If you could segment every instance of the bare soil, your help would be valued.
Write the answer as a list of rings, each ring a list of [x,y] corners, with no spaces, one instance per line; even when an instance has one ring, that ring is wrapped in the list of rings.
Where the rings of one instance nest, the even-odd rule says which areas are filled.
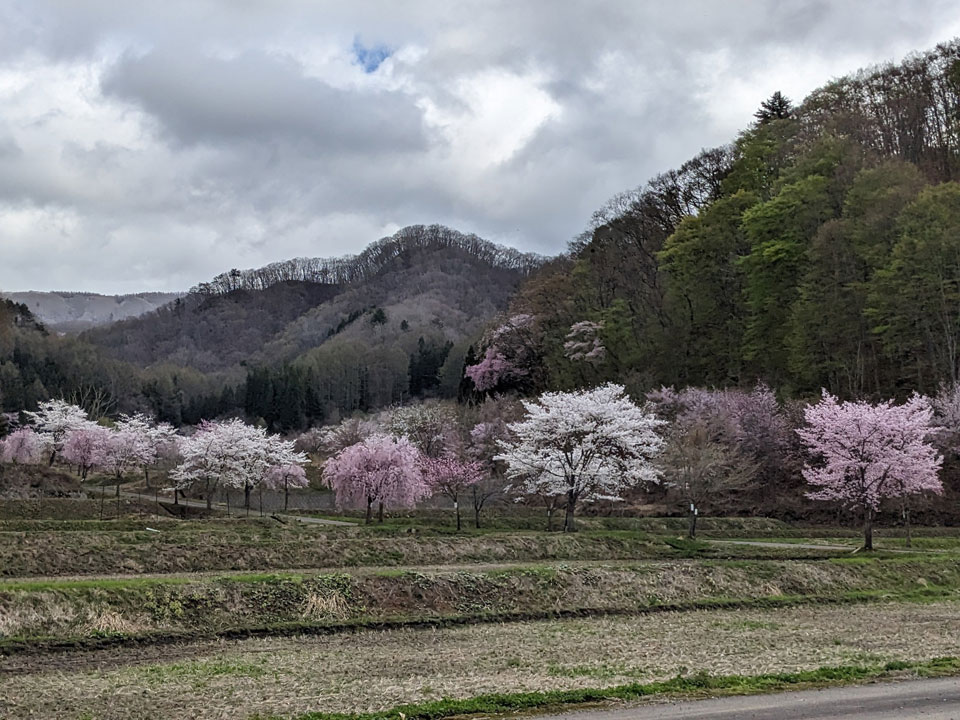
[[[403,703],[497,692],[607,686],[628,682],[666,679],[682,673],[745,674],[795,671],[833,665],[871,664],[960,654],[960,602],[938,602],[742,611],[703,611],[628,618],[609,618],[482,625],[440,630],[400,630],[319,637],[196,643],[158,648],[121,648],[82,654],[0,660],[0,714],[8,718],[95,718],[103,720],[137,717],[243,718],[259,713],[289,715],[310,711],[372,711]]]

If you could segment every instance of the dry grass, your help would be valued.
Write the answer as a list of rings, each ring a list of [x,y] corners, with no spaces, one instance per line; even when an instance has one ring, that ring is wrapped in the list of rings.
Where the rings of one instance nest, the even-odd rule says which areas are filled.
[[[924,605],[902,604],[838,607],[801,607],[783,610],[675,613],[635,618],[607,618],[475,626],[441,630],[369,632],[338,636],[285,639],[262,639],[176,648],[185,660],[97,670],[101,662],[138,661],[137,649],[124,649],[78,656],[89,670],[65,669],[62,657],[33,658],[35,673],[6,678],[0,708],[8,717],[87,718],[171,717],[234,718],[260,713],[293,714],[310,710],[361,711],[385,708],[399,703],[486,693],[599,686],[669,678],[679,673],[748,674],[809,669],[821,666],[917,659],[960,654],[960,603],[942,602]]]
[[[459,569],[452,568],[405,571],[255,575],[228,578],[187,576],[165,579],[131,578],[72,582],[44,581],[18,584],[0,582],[0,637],[57,637],[70,639],[110,632],[212,632],[241,627],[265,628],[279,623],[416,619],[426,616],[541,616],[552,612],[631,613],[665,605],[686,605],[779,598],[792,603],[829,596],[840,600],[853,594],[895,593],[900,597],[921,594],[942,596],[960,588],[960,570],[955,563],[934,557],[900,560],[855,561],[650,562],[624,564],[564,563]]]

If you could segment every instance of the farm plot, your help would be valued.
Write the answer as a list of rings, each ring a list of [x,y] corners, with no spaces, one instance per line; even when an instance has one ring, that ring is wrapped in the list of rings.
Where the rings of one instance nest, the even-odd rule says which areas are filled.
[[[166,646],[146,650],[133,647],[30,659],[30,669],[3,663],[5,717],[89,718],[170,717],[220,718],[271,715],[289,717],[308,712],[372,712],[401,704],[470,697],[483,694],[613,686],[699,673],[748,675],[807,670],[828,666],[874,665],[960,654],[960,603],[943,601],[926,604],[901,603],[837,607],[812,606],[773,610],[676,612],[644,617],[613,617],[481,625],[448,629],[371,631],[322,637],[272,638]]]

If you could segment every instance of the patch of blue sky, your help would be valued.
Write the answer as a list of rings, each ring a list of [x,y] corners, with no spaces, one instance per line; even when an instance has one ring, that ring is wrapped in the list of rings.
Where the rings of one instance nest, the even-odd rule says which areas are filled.
[[[365,46],[358,37],[354,39],[352,49],[356,63],[360,65],[366,73],[374,73],[379,67],[393,53],[387,46],[380,44],[369,46]]]

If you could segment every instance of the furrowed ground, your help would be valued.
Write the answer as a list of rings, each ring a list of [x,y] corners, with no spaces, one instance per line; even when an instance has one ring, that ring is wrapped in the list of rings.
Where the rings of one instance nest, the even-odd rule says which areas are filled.
[[[439,717],[456,713],[647,694],[647,683],[668,682],[659,690],[741,692],[788,683],[955,671],[957,662],[933,659],[960,655],[960,536],[946,529],[920,531],[907,549],[904,537],[878,532],[878,552],[863,556],[853,532],[793,527],[767,520],[703,521],[704,541],[679,540],[679,520],[584,519],[584,531],[573,535],[512,528],[452,533],[433,517],[396,520],[381,528],[316,526],[259,517],[176,521],[126,515],[117,520],[67,519],[52,504],[35,518],[0,520],[0,716],[13,718],[238,717],[380,712],[405,703],[407,717]],[[508,695],[494,704],[469,698],[494,692]],[[767,673],[807,673],[784,679],[751,678]],[[707,681],[704,674],[752,677]]]

